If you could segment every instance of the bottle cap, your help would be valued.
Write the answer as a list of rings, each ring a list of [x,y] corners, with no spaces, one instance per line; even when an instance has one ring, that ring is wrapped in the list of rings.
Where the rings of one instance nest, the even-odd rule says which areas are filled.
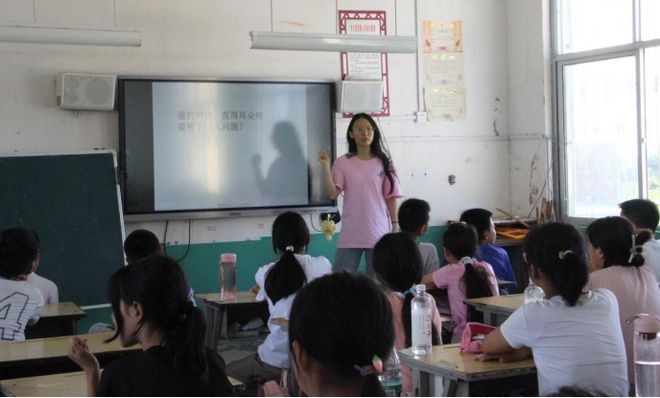
[[[234,253],[222,253],[220,257],[221,262],[231,262],[235,263],[237,259],[237,255]]]
[[[656,333],[660,332],[660,321],[654,316],[646,316],[644,317],[639,317],[634,320],[634,331],[642,333]]]
[[[424,284],[418,284],[416,285],[415,286],[415,292],[425,292],[426,290],[426,285]]]

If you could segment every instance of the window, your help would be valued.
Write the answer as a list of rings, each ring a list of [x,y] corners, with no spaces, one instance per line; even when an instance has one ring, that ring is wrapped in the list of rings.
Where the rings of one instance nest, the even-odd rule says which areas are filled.
[[[652,19],[660,13],[660,0],[555,0],[553,4],[555,15],[555,43],[554,60],[557,79],[557,99],[559,182],[562,215],[568,219],[595,218],[619,213],[618,204],[629,198],[646,197],[660,203],[660,25]]]

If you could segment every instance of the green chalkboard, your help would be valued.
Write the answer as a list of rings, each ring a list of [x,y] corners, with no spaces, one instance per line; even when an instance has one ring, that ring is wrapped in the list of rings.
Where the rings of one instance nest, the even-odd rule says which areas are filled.
[[[60,301],[72,301],[81,306],[95,305],[108,303],[107,284],[110,275],[125,263],[122,249],[124,229],[116,175],[116,158],[114,152],[103,151],[94,153],[55,155],[20,156],[0,157],[0,228],[22,226],[37,230],[41,241],[41,262],[37,273],[55,282],[59,289]]]

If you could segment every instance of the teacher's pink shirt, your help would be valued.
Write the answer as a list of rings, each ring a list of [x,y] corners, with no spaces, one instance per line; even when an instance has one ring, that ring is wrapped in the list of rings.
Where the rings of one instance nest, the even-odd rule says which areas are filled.
[[[402,197],[401,189],[395,171],[392,171],[394,186],[391,192],[389,180],[385,175],[381,160],[375,156],[369,160],[363,160],[355,156],[348,157],[344,155],[336,160],[332,169],[332,176],[337,187],[344,195],[342,214],[342,225],[337,244],[337,248],[366,248],[371,249],[382,236],[391,231],[391,221],[386,200],[393,197],[397,198]]]

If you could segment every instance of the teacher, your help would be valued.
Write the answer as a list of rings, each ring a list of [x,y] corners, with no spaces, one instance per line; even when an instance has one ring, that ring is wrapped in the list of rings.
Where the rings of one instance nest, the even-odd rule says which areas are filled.
[[[366,272],[369,276],[373,276],[372,260],[374,244],[386,233],[398,230],[397,211],[397,199],[402,197],[399,181],[389,153],[383,146],[380,132],[374,120],[368,114],[360,113],[353,116],[347,129],[348,153],[337,159],[331,169],[329,156],[324,150],[319,151],[319,161],[323,167],[324,182],[330,199],[335,200],[340,194],[344,193],[343,214],[343,224],[338,240],[333,271],[343,271],[356,272],[363,253],[365,254]]]

